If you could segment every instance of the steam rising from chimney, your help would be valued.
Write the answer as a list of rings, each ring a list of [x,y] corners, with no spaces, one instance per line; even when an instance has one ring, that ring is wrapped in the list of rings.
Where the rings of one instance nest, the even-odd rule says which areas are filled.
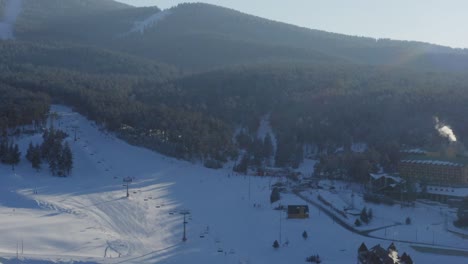
[[[14,25],[18,16],[21,12],[22,8],[22,0],[7,0],[4,11],[3,21],[0,22],[0,40],[5,40],[12,39],[14,38],[13,33],[13,31]]]
[[[457,140],[457,139],[452,129],[448,126],[443,124],[439,121],[438,117],[435,117],[434,119],[436,123],[435,128],[439,133],[442,137],[448,138],[450,142],[456,142]]]

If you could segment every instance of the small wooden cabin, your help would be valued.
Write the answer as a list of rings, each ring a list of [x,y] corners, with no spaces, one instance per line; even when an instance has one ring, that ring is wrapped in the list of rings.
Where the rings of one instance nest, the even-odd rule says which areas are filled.
[[[309,218],[309,209],[307,205],[288,205],[288,211],[287,209],[288,217],[289,218],[293,218],[300,219]]]

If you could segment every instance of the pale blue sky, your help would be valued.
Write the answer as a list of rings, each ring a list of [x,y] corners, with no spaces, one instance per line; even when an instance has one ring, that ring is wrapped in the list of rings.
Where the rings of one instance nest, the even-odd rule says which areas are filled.
[[[403,40],[415,40],[439,44],[454,47],[468,48],[468,0],[462,0],[202,0],[198,1],[182,0],[117,0],[139,6],[155,5],[163,9],[185,2],[204,2],[232,8],[246,13],[310,28],[324,30],[332,32],[379,38],[389,38]]]

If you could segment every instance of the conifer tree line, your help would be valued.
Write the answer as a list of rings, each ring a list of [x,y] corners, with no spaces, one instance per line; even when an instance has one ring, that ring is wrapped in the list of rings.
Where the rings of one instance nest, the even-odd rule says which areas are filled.
[[[235,166],[234,171],[239,172],[246,173],[248,166],[272,166],[271,159],[274,154],[274,148],[271,136],[269,133],[266,134],[263,140],[257,137],[251,136],[243,132],[242,132],[237,135],[236,140],[239,148],[246,150],[242,157],[239,163]]]
[[[40,170],[43,162],[46,162],[53,176],[65,177],[69,175],[73,167],[73,156],[69,144],[64,140],[68,135],[64,132],[60,130],[56,130],[52,127],[44,131],[43,138],[43,143],[35,145],[31,142],[29,145],[26,155],[27,160],[29,161],[34,169]]]
[[[1,163],[11,165],[13,170],[20,161],[21,151],[20,153],[18,145],[11,142],[9,144],[8,140],[4,139],[0,141],[0,159]]]
[[[245,152],[242,156],[239,163],[234,169],[236,171],[245,173],[250,165],[251,166],[261,167],[266,166],[289,167],[297,168],[304,159],[303,151],[303,145],[293,139],[284,137],[279,137],[277,141],[277,148],[275,151],[272,137],[269,132],[265,136],[263,140],[254,136],[242,132],[237,135],[236,139],[238,147],[245,150]]]
[[[223,163],[236,157],[237,149],[232,139],[234,128],[240,126],[249,128],[249,148],[239,148],[250,153],[244,158],[247,163],[264,163],[255,133],[258,127],[258,119],[270,112],[270,123],[276,137],[277,147],[270,164],[282,167],[295,167],[303,160],[303,145],[316,146],[317,154],[323,156],[316,172],[324,175],[347,174],[359,182],[380,165],[388,172],[394,172],[399,162],[398,153],[401,146],[434,147],[444,143],[434,128],[433,119],[435,114],[445,123],[449,124],[462,141],[468,133],[467,119],[468,77],[462,74],[441,72],[428,75],[425,71],[357,65],[288,63],[248,65],[190,74],[178,74],[169,68],[137,61],[122,63],[101,63],[112,61],[126,61],[86,49],[87,59],[92,53],[92,63],[71,63],[69,58],[76,58],[77,62],[85,56],[83,49],[73,50],[65,54],[59,49],[13,44],[9,44],[9,48],[0,53],[5,63],[0,66],[0,130],[2,134],[20,125],[35,123],[39,126],[48,112],[51,100],[65,104],[111,131],[129,143],[146,147],[170,156],[190,160],[214,160]],[[365,142],[371,151],[364,153],[352,153],[350,146],[357,142]],[[334,153],[341,146],[344,152]]]

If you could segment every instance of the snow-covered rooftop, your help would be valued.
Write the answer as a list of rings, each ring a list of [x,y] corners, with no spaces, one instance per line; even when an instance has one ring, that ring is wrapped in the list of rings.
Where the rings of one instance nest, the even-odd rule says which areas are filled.
[[[377,173],[375,174],[371,173],[370,176],[375,180],[377,180],[383,177],[388,178],[386,179],[391,179],[398,183],[402,182],[403,180],[403,179],[397,176],[393,176],[386,173]]]
[[[461,167],[465,166],[463,164],[449,161],[433,160],[428,160],[420,159],[422,160],[414,159],[407,159],[405,160],[401,160],[401,162],[408,163],[425,164],[432,165],[451,166],[457,166]]]
[[[425,154],[426,152],[425,150],[418,148],[414,148],[412,149],[408,149],[400,151],[403,153],[416,154]]]
[[[449,187],[431,186],[427,186],[427,193],[435,194],[452,196],[459,197],[464,197],[468,196],[468,188],[455,188]]]

